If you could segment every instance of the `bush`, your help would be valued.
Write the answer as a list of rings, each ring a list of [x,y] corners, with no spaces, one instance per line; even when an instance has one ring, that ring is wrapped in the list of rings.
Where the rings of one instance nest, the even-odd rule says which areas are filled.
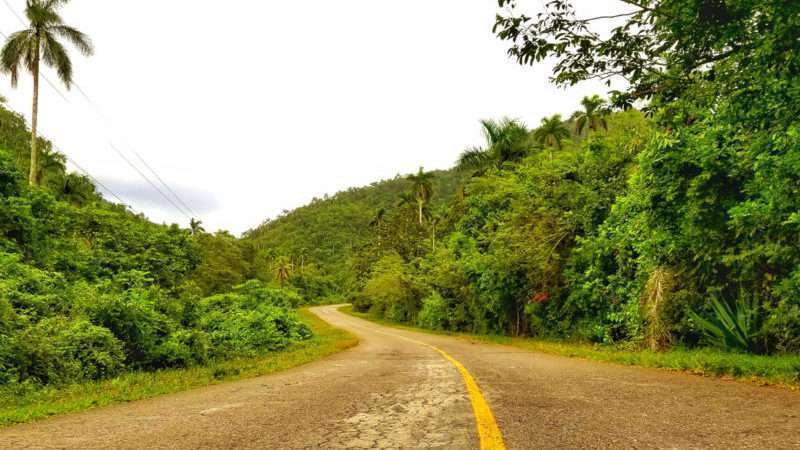
[[[244,356],[253,356],[266,352],[285,348],[292,342],[310,337],[310,330],[291,313],[287,310],[268,305],[264,305],[254,310],[236,309],[225,311],[212,311],[204,315],[200,320],[199,326],[208,333],[212,346],[212,353],[214,357],[225,358]]]
[[[90,315],[93,322],[110,330],[124,345],[127,363],[134,367],[151,368],[160,368],[159,363],[162,357],[160,347],[162,343],[166,341],[174,326],[167,317],[156,311],[152,290],[137,288],[118,294],[107,294],[101,297],[97,304],[90,307]]]
[[[42,384],[61,384],[70,382],[102,379],[116,375],[124,368],[124,355],[121,343],[108,329],[94,325],[84,320],[70,322],[63,318],[53,318],[43,320],[34,326],[26,329],[12,339],[10,344],[13,354],[14,364],[20,381],[31,379]]]
[[[449,323],[449,318],[448,305],[438,292],[434,292],[423,300],[421,309],[417,320],[419,326],[433,330],[443,330],[448,329]]]
[[[414,321],[420,308],[418,291],[404,271],[402,258],[396,254],[389,254],[381,259],[376,265],[373,275],[367,282],[362,292],[363,298],[359,303],[360,308],[368,305],[371,314],[395,321],[402,322],[409,322]]]
[[[183,329],[173,333],[161,344],[157,347],[152,363],[159,367],[179,367],[184,368],[199,364],[204,364],[208,362],[211,355],[211,340],[208,334],[203,331],[197,330],[187,330]]]

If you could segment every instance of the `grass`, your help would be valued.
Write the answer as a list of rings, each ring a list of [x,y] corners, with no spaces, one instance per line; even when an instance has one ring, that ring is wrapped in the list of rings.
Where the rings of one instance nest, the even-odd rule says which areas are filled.
[[[329,325],[307,310],[300,310],[299,314],[315,333],[309,340],[294,344],[284,350],[256,358],[238,359],[214,363],[210,365],[185,369],[174,369],[155,372],[132,372],[110,380],[74,385],[66,387],[29,390],[20,389],[0,391],[0,427],[27,422],[55,415],[73,412],[125,402],[129,402],[235,380],[265,375],[305,364],[355,346],[359,342],[352,334]]]
[[[677,349],[661,352],[655,352],[648,350],[626,350],[610,346],[539,339],[506,337],[434,331],[398,324],[353,311],[351,307],[344,307],[342,311],[357,317],[397,328],[436,334],[455,336],[473,341],[511,346],[529,351],[547,353],[561,356],[628,365],[679,371],[700,375],[735,379],[765,385],[774,385],[786,387],[795,390],[800,389],[800,355],[774,356],[765,356],[726,352],[712,349]]]

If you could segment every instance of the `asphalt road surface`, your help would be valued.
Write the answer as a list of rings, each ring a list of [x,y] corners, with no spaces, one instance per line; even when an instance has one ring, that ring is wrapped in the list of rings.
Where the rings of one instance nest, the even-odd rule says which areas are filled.
[[[483,445],[519,449],[556,448],[800,448],[800,392],[656,370],[627,367],[522,351],[514,348],[388,328],[345,315],[333,307],[320,307],[313,311],[331,324],[351,331],[361,339],[360,346],[323,360],[273,375],[219,385],[161,397],[73,414],[0,430],[0,448],[173,448],[177,449],[230,448],[289,449],[314,448],[423,448],[470,449]],[[502,434],[502,442],[488,443],[480,439],[473,404],[475,392],[468,390],[463,373],[455,366],[459,361],[475,380]]]

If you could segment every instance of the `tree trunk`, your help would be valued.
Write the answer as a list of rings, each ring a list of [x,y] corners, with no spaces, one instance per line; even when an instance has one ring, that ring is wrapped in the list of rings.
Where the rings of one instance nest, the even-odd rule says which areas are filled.
[[[423,204],[422,202],[418,202],[419,214],[419,224],[422,225],[423,225]]]
[[[33,74],[33,95],[31,135],[31,155],[29,177],[29,183],[32,187],[38,184],[38,169],[39,165],[38,144],[37,130],[38,126],[38,114],[39,92],[39,68],[38,47],[37,52],[36,59],[34,63]]]

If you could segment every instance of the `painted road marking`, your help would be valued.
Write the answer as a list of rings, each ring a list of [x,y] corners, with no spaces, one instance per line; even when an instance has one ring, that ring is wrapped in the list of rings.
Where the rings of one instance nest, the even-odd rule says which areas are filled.
[[[457,368],[463,379],[467,389],[473,409],[475,419],[480,440],[480,446],[481,450],[506,450],[502,434],[497,424],[494,416],[477,383],[466,368],[457,360],[444,351],[430,344],[420,341],[369,327],[361,327],[369,330],[401,339],[430,348],[436,351]]]

